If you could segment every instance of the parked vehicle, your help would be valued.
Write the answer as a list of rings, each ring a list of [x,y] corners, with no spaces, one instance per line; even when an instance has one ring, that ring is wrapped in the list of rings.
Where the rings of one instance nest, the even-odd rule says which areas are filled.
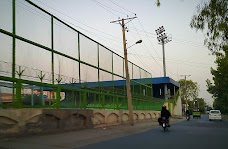
[[[221,122],[222,118],[220,110],[210,110],[209,114],[209,118],[210,122],[212,120],[220,120]]]

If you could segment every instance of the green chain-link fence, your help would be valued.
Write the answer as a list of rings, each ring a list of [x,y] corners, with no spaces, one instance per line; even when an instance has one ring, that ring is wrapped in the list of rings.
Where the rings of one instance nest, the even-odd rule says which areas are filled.
[[[124,58],[106,47],[80,32],[68,24],[28,0],[14,0],[8,1],[0,0],[0,49],[1,53],[0,58],[0,105],[3,107],[32,107],[65,108],[91,108],[114,109],[127,109],[127,104],[126,89],[125,85],[118,85],[118,82],[125,81]],[[162,100],[153,98],[152,82],[147,79],[153,77],[150,73],[129,61],[129,68],[131,83],[131,88],[133,104],[133,109],[155,110],[163,104]]]

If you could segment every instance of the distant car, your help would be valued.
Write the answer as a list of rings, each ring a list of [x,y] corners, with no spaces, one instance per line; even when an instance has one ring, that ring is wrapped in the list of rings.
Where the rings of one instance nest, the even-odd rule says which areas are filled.
[[[210,110],[209,114],[209,118],[210,122],[212,120],[220,120],[221,122],[222,119],[220,110]]]

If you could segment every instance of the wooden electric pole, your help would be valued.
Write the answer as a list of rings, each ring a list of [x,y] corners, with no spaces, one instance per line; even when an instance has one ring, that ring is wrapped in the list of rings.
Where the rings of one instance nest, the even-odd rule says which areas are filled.
[[[185,111],[188,110],[188,106],[187,95],[187,88],[186,77],[190,77],[192,75],[182,75],[180,76],[186,78],[184,79],[185,81],[185,100],[186,104],[185,102],[186,107],[184,108],[186,108]]]
[[[130,83],[129,73],[128,66],[127,51],[126,43],[125,28],[126,28],[125,25],[124,21],[126,20],[130,20],[127,23],[136,18],[137,17],[133,17],[131,18],[124,19],[123,17],[121,20],[118,20],[110,22],[110,23],[114,23],[118,22],[121,26],[122,27],[123,41],[124,53],[125,65],[126,81],[126,85],[127,93],[128,103],[129,117],[129,121],[130,125],[134,125],[133,113],[132,100],[131,92]]]

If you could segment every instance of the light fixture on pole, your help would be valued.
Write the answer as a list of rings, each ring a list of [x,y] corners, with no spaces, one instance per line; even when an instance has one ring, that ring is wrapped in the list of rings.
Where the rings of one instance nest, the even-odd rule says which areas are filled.
[[[127,48],[128,49],[137,44],[143,43],[142,42],[142,40],[138,40],[135,44],[132,45]]]
[[[162,44],[163,54],[163,65],[164,77],[166,77],[166,70],[165,57],[165,53],[164,44],[165,44],[171,41],[172,40],[170,36],[169,38],[165,32],[165,30],[163,26],[162,26],[160,27],[156,30],[155,31],[157,35],[157,37],[159,44]]]
[[[165,56],[165,51],[164,44],[165,44],[171,41],[171,37],[168,37],[165,32],[165,30],[163,26],[160,27],[156,30],[155,31],[157,35],[157,37],[159,44],[162,44],[163,56],[163,65],[164,77],[166,77],[166,71]],[[167,98],[167,94],[168,96],[167,91],[167,84],[164,84],[164,97],[166,101]]]

